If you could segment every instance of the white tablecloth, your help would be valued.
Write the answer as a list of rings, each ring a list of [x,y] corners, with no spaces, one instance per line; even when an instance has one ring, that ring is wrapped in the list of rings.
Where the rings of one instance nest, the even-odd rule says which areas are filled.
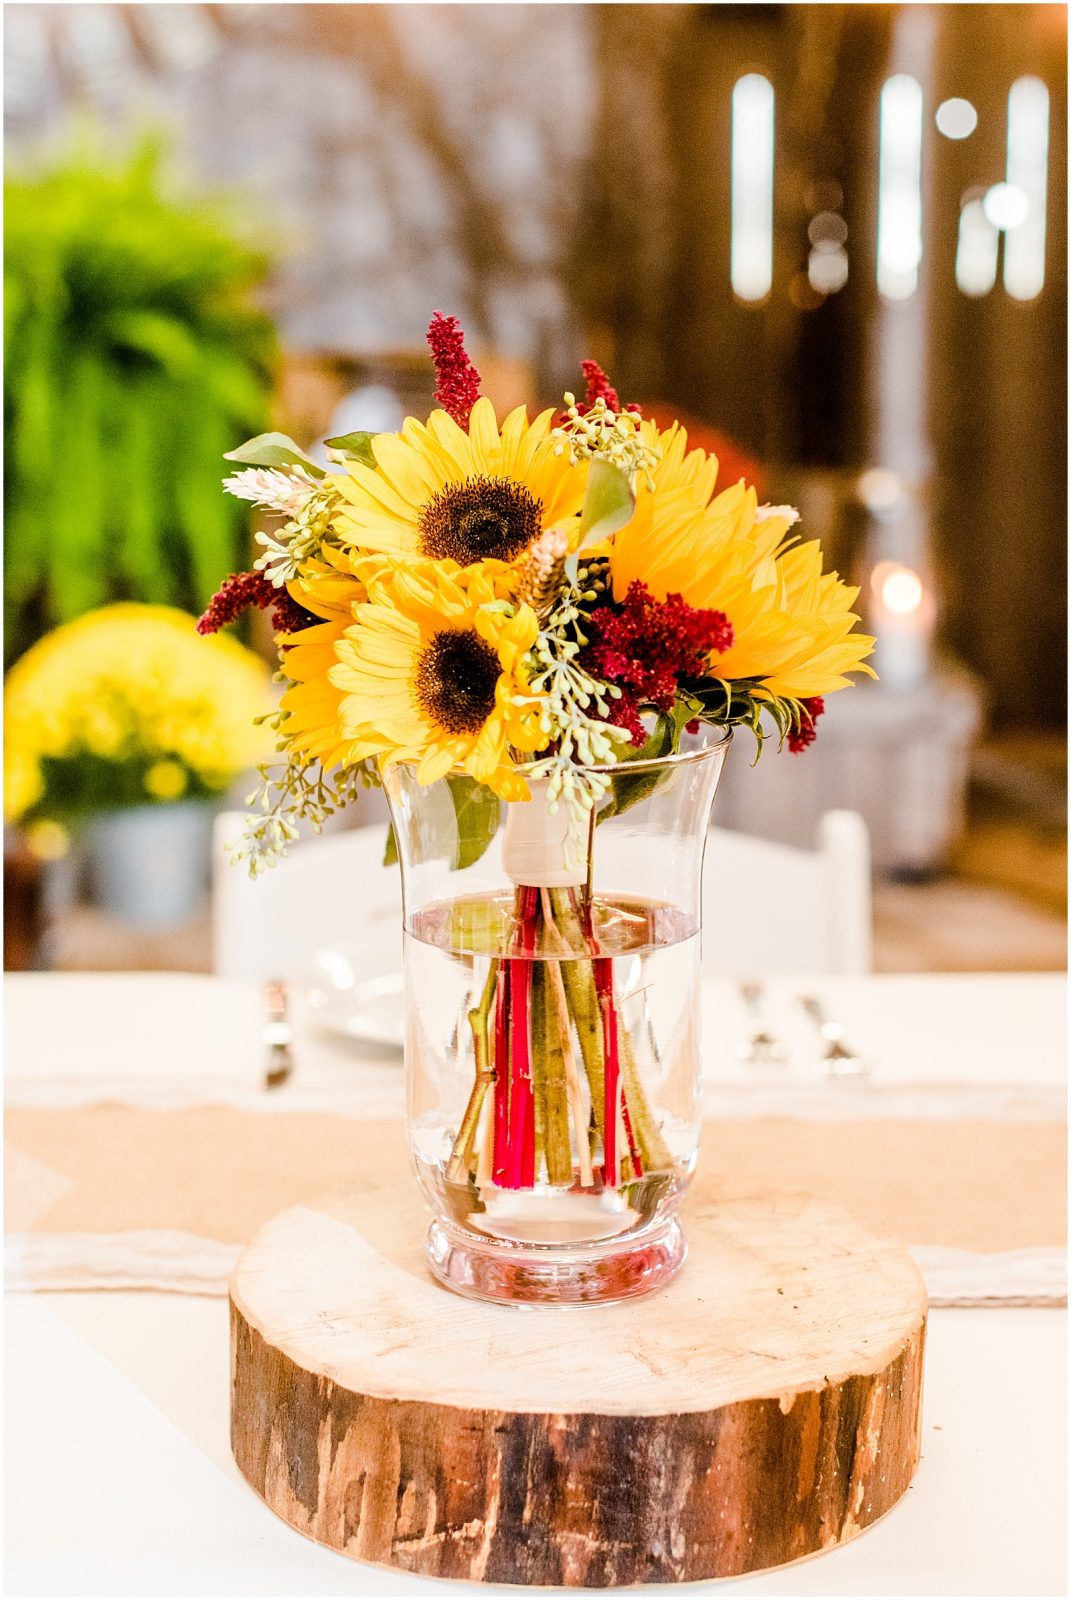
[[[446,1595],[443,1585],[352,1563],[301,1539],[262,1507],[232,1466],[227,1441],[227,1310],[223,1300],[145,1293],[10,1295],[7,1301],[7,1591],[34,1595]],[[885,1520],[851,1545],[794,1568],[704,1588],[719,1593],[786,1595],[1037,1595],[1064,1592],[1065,1456],[1064,1452],[1066,1316],[1060,1310],[934,1310],[927,1357],[922,1463],[912,1488]],[[733,989],[716,983],[706,991],[708,1099],[757,1115],[772,1094],[783,1113],[841,1115],[861,1088],[820,1082],[812,1039],[791,999],[804,986],[821,995],[876,1066],[864,1116],[883,1104],[895,1115],[1011,1114],[1059,1115],[1064,1074],[1064,986],[1055,976],[876,977],[770,984],[770,1019],[793,1045],[793,1064],[781,1080],[749,1076],[735,1055],[744,1017]],[[100,1099],[102,1082],[120,1099],[158,1104],[232,1102],[270,1110],[312,1105],[363,1114],[396,1115],[402,1102],[398,1061],[302,1038],[294,1085],[268,1096],[261,1089],[260,998],[254,988],[194,977],[17,975],[7,979],[8,1098],[19,1104],[78,1104]]]
[[[710,980],[703,985],[705,1094],[708,1114],[748,1117],[765,1114],[825,1117],[895,1116],[1063,1116],[1066,1076],[1066,987],[1063,977],[1050,974],[952,974],[772,979],[766,986],[766,1023],[791,1049],[787,1066],[759,1071],[742,1063],[738,1050],[749,1024],[735,984]],[[266,1112],[320,1107],[367,1116],[398,1116],[404,1107],[400,1055],[304,1030],[300,993],[295,996],[297,1070],[287,1087],[264,1095],[263,997],[255,984],[186,974],[11,974],[5,978],[6,1099],[10,1105],[88,1104],[107,1098],[148,1105],[236,1104]],[[874,1068],[865,1084],[823,1079],[816,1034],[795,999],[806,991],[819,997]]]

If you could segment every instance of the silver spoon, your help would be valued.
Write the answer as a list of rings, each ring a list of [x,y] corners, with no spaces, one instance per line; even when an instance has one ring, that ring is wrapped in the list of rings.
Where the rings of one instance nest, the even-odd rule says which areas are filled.
[[[747,1065],[782,1064],[787,1060],[788,1053],[785,1045],[763,1026],[763,986],[757,982],[741,981],[737,987],[748,1012],[752,1027],[748,1038],[740,1043],[739,1053]]]
[[[801,994],[798,998],[802,1008],[814,1024],[824,1045],[822,1062],[828,1074],[834,1077],[858,1077],[867,1075],[871,1070],[870,1063],[847,1044],[842,1026],[830,1017],[817,997],[810,994]]]

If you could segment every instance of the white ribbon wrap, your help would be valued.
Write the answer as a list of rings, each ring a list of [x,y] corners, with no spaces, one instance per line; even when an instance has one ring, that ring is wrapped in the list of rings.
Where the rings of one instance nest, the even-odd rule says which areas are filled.
[[[514,884],[550,888],[577,887],[586,883],[587,869],[583,848],[579,845],[572,827],[569,807],[562,802],[554,812],[550,811],[547,798],[548,779],[530,780],[531,800],[509,803],[502,841],[502,861],[505,872]]]

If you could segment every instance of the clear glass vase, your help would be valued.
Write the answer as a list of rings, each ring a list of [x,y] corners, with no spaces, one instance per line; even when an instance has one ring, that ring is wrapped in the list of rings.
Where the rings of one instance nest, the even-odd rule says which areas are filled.
[[[585,836],[577,838],[567,807],[551,808],[543,784],[533,783],[530,801],[506,803],[461,777],[421,787],[411,766],[394,767],[385,781],[403,873],[408,1135],[419,1181],[434,1214],[426,1245],[435,1276],[458,1292],[491,1300],[562,1303],[622,1299],[668,1282],[684,1260],[685,1242],[676,1211],[697,1162],[701,1118],[699,1015],[701,872],[711,806],[731,736],[725,729],[703,729],[679,755],[619,766]]]

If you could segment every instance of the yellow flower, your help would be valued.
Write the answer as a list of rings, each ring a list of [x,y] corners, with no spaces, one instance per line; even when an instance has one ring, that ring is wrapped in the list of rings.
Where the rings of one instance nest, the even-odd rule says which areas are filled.
[[[366,577],[383,565],[382,560],[357,555],[325,545],[322,550],[322,558],[303,561],[299,575],[286,586],[293,599],[313,614],[326,620],[352,620],[354,606],[366,598]],[[292,637],[302,638],[306,629],[295,635],[278,636],[283,642]]]
[[[369,583],[369,601],[358,608],[356,620],[335,647],[338,661],[327,676],[341,695],[340,726],[343,737],[353,740],[351,759],[376,755],[384,768],[401,761],[416,763],[418,781],[426,784],[460,769],[508,799],[527,799],[528,787],[510,760],[510,748],[530,753],[544,744],[539,701],[532,693],[523,666],[538,631],[536,616],[528,606],[511,607],[499,599],[492,576],[478,567],[451,574],[427,562],[411,569],[397,564]]]
[[[262,662],[235,640],[226,637],[200,638],[193,617],[168,607],[121,603],[85,615],[45,636],[16,663],[5,680],[5,813],[11,820],[48,803],[41,759],[76,760],[87,753],[116,762],[147,758],[177,765],[211,790],[225,788],[230,779],[270,753],[273,736],[253,719],[273,709],[268,672]]]
[[[328,677],[337,662],[336,651],[362,602],[354,602],[347,613],[301,631],[283,655],[283,671],[293,682],[282,698],[281,706],[288,715],[280,730],[295,751],[320,760],[325,769],[358,761],[365,753],[362,745],[343,733],[341,726],[341,707],[344,694]]]
[[[818,542],[798,543],[788,534],[796,515],[788,508],[758,508],[755,491],[741,481],[712,498],[718,462],[699,450],[686,453],[686,433],[676,426],[656,437],[663,457],[654,471],[655,490],[640,489],[634,519],[614,537],[610,560],[615,599],[622,600],[632,582],[641,580],[658,600],[678,593],[689,606],[724,611],[733,628],[733,646],[710,662],[710,675],[731,680],[756,678],[768,693],[799,699],[825,695],[850,684],[852,671],[874,675],[863,663],[874,647],[874,639],[853,631],[858,618],[850,609],[859,591],[843,584],[835,573],[824,575]]]
[[[321,761],[325,769],[361,759],[354,751],[353,741],[342,734],[340,724],[341,691],[330,682],[327,674],[337,661],[335,649],[367,597],[367,579],[385,565],[383,557],[366,557],[324,546],[321,560],[304,562],[298,577],[286,585],[293,599],[324,621],[292,635],[279,636],[282,670],[292,682],[280,702],[288,715],[281,731],[292,749]]]
[[[163,801],[174,800],[183,793],[187,786],[187,773],[181,764],[171,759],[162,759],[153,763],[145,772],[144,783],[146,791],[155,799]]]
[[[28,826],[25,837],[27,846],[33,856],[42,861],[51,861],[60,860],[69,853],[71,842],[70,834],[61,824],[51,819],[43,818]]]
[[[718,471],[718,460],[700,449],[687,450],[687,431],[677,423],[661,433],[653,423],[645,420],[641,430],[647,443],[658,448],[661,457],[652,471],[654,490],[639,484],[635,516],[614,536],[611,563],[615,598],[622,600],[633,581],[642,581],[660,599],[669,593],[680,593],[689,604],[698,605],[683,589],[713,544],[720,547],[755,519],[756,495],[741,483],[722,492],[711,504]]]
[[[716,573],[707,570],[708,592],[720,591],[719,608],[726,612],[734,628],[733,646],[712,664],[712,674],[728,679],[757,678],[769,693],[798,699],[826,695],[851,684],[850,672],[875,676],[865,661],[874,648],[875,639],[854,630],[859,618],[851,609],[859,590],[845,585],[835,573],[822,573],[822,551],[817,541],[794,544],[785,540],[788,520],[777,515],[754,521],[748,535],[740,540],[745,555],[726,552],[724,583],[719,585]],[[712,603],[702,598],[689,602],[700,605]]]
[[[339,534],[361,552],[380,552],[399,560],[423,557],[465,568],[483,562],[515,564],[542,531],[559,526],[575,534],[587,476],[586,465],[572,466],[550,437],[553,413],[547,410],[529,424],[524,406],[511,411],[499,429],[491,401],[482,397],[473,406],[467,433],[444,411],[433,412],[426,425],[409,417],[399,434],[376,435],[371,442],[378,469],[350,460],[345,475],[334,480],[345,502],[334,523]]]
[[[343,729],[341,709],[344,693],[329,676],[339,658],[337,647],[360,615],[372,581],[399,565],[380,556],[365,556],[325,549],[326,566],[308,564],[288,588],[296,600],[325,619],[323,623],[281,639],[283,672],[293,681],[280,702],[288,715],[282,730],[292,749],[321,761],[326,769],[359,761],[368,753],[366,739],[357,739]],[[424,557],[406,564],[414,579],[434,583],[437,575],[467,583],[479,572],[482,593],[492,599],[508,597],[513,587],[508,568],[497,562],[481,563],[478,568],[462,569],[454,562],[436,563]],[[375,589],[379,603],[393,604],[389,587]]]
[[[654,421],[644,420],[640,430],[646,444],[658,450],[659,458],[652,473],[657,493],[664,495],[678,491],[685,491],[692,501],[704,506],[708,504],[714,492],[719,465],[717,458],[698,448],[687,451],[687,429],[675,422],[668,429],[660,431]]]

